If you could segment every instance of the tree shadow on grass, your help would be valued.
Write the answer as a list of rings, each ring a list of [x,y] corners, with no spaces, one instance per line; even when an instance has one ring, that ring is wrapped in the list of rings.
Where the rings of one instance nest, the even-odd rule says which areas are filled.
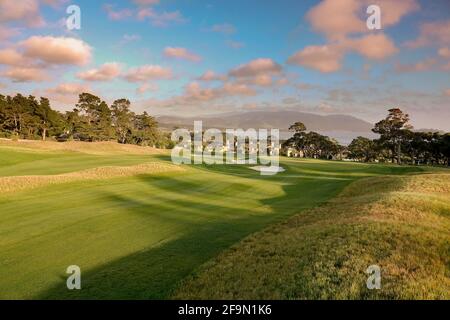
[[[123,208],[126,214],[150,215],[158,221],[179,224],[184,230],[172,239],[158,244],[146,250],[135,253],[82,273],[82,290],[69,291],[66,286],[66,275],[61,275],[61,282],[39,295],[38,299],[164,299],[169,297],[183,279],[201,265],[250,234],[260,230],[269,224],[277,222],[303,210],[324,202],[333,196],[352,180],[339,177],[330,177],[325,180],[320,177],[312,177],[301,182],[291,179],[282,184],[283,195],[259,200],[259,205],[269,207],[265,213],[233,207],[234,198],[227,199],[230,205],[216,205],[215,202],[202,205],[199,201],[189,197],[163,202],[157,207],[142,200],[115,194],[106,194],[112,202],[125,204]],[[208,190],[207,186],[201,186],[191,181],[185,181],[181,178],[174,177],[140,176],[142,180],[161,191],[153,196],[164,199],[165,191],[177,192],[180,187],[198,193],[212,194],[216,197],[221,197],[220,191]],[[214,174],[233,175],[233,172],[227,172],[220,168]],[[263,179],[257,173],[244,179]],[[281,176],[271,178],[279,182],[283,180]],[[213,214],[210,219],[203,219],[203,215]],[[243,183],[234,180],[236,188]],[[223,216],[214,214],[216,212],[222,212]]]
[[[110,195],[112,201],[125,201],[132,214],[147,215],[159,222],[170,223],[177,223],[183,226],[183,231],[177,238],[158,244],[150,249],[132,254],[97,268],[82,273],[82,290],[69,291],[66,287],[66,275],[61,275],[61,282],[56,286],[39,295],[38,299],[163,299],[168,297],[181,281],[198,267],[244,237],[258,230],[279,218],[280,212],[273,212],[263,215],[253,215],[243,212],[233,212],[234,218],[214,216],[206,222],[202,218],[207,212],[193,212],[189,209],[197,204],[186,201],[178,201],[170,206],[162,208],[163,212],[155,210],[154,206],[148,206],[133,199],[125,198],[118,195]],[[226,208],[208,204],[208,211],[224,211]],[[173,213],[172,205],[176,205],[178,211]]]
[[[224,222],[212,223],[208,226],[188,233],[179,238],[142,252],[138,252],[82,274],[82,290],[69,291],[66,287],[66,278],[63,276],[61,283],[40,295],[39,299],[162,299],[167,298],[180,281],[187,276],[197,267],[216,255],[222,250],[241,239],[243,232],[244,225],[248,226],[253,225],[253,217],[240,220],[243,226],[238,226],[234,223],[228,223]]]

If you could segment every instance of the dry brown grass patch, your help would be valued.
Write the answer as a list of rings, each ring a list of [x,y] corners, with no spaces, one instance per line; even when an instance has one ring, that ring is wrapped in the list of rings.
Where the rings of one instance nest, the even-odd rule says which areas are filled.
[[[115,154],[135,154],[139,155],[154,154],[167,154],[168,150],[125,144],[121,144],[114,142],[86,142],[74,141],[62,142],[46,141],[24,140],[14,141],[6,139],[0,139],[0,146],[5,147],[9,147],[39,151],[47,151],[62,152],[67,151],[78,152],[96,155]]]
[[[280,224],[253,235],[206,264],[182,284],[173,297],[180,299],[401,299],[450,299],[450,174],[426,174],[425,175],[376,177],[357,181],[349,186],[337,197],[324,206],[304,212]],[[382,290],[367,290],[366,283],[368,276],[365,271],[369,265],[380,265],[382,273]]]
[[[156,162],[152,163],[149,163],[126,167],[102,167],[75,172],[57,175],[16,176],[14,177],[0,177],[0,194],[6,194],[32,188],[40,187],[51,184],[58,184],[68,182],[97,180],[131,176],[147,174],[155,174],[176,171],[184,171],[183,167],[165,163]]]

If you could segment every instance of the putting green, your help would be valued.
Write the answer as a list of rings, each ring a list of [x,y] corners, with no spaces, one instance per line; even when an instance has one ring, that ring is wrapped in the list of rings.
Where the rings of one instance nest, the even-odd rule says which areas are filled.
[[[422,170],[418,168],[307,160],[283,159],[280,164],[287,170],[274,176],[263,176],[245,166],[189,166],[183,171],[172,171],[44,185],[0,196],[0,298],[7,299],[76,299],[80,298],[97,299],[115,298],[160,299],[169,297],[183,279],[204,263],[248,235],[305,209],[317,206],[333,197],[352,181],[363,177],[390,174],[405,174]],[[154,162],[171,164],[167,155],[119,154],[114,152],[94,155],[84,152],[36,150],[0,146],[0,177],[44,175],[54,175],[107,166],[130,166]],[[69,292],[66,287],[66,267],[78,264],[82,273],[82,290]]]

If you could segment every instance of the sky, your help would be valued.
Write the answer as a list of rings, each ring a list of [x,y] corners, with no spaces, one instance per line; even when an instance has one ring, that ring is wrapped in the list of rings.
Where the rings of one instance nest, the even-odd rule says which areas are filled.
[[[146,111],[153,115],[173,115],[191,117],[199,115],[264,110],[274,111],[291,110],[321,114],[347,114],[372,122],[382,119],[390,108],[398,107],[409,113],[413,124],[417,129],[430,128],[450,131],[450,0],[423,1],[419,0],[277,0],[109,0],[103,1],[81,0],[0,0],[0,93],[5,95],[19,93],[48,97],[57,110],[73,110],[80,92],[91,92],[111,103],[116,99],[128,97],[135,112]],[[68,30],[66,22],[70,15],[66,11],[70,5],[77,5],[81,11],[80,30]],[[381,30],[370,30],[366,24],[370,4],[380,7]]]

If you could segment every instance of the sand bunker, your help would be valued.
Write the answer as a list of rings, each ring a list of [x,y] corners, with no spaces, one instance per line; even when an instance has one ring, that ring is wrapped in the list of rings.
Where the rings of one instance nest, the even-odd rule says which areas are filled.
[[[278,173],[285,172],[285,169],[281,167],[277,166],[257,166],[253,167],[250,167],[250,169],[257,171],[258,171],[263,175],[272,175]]]

